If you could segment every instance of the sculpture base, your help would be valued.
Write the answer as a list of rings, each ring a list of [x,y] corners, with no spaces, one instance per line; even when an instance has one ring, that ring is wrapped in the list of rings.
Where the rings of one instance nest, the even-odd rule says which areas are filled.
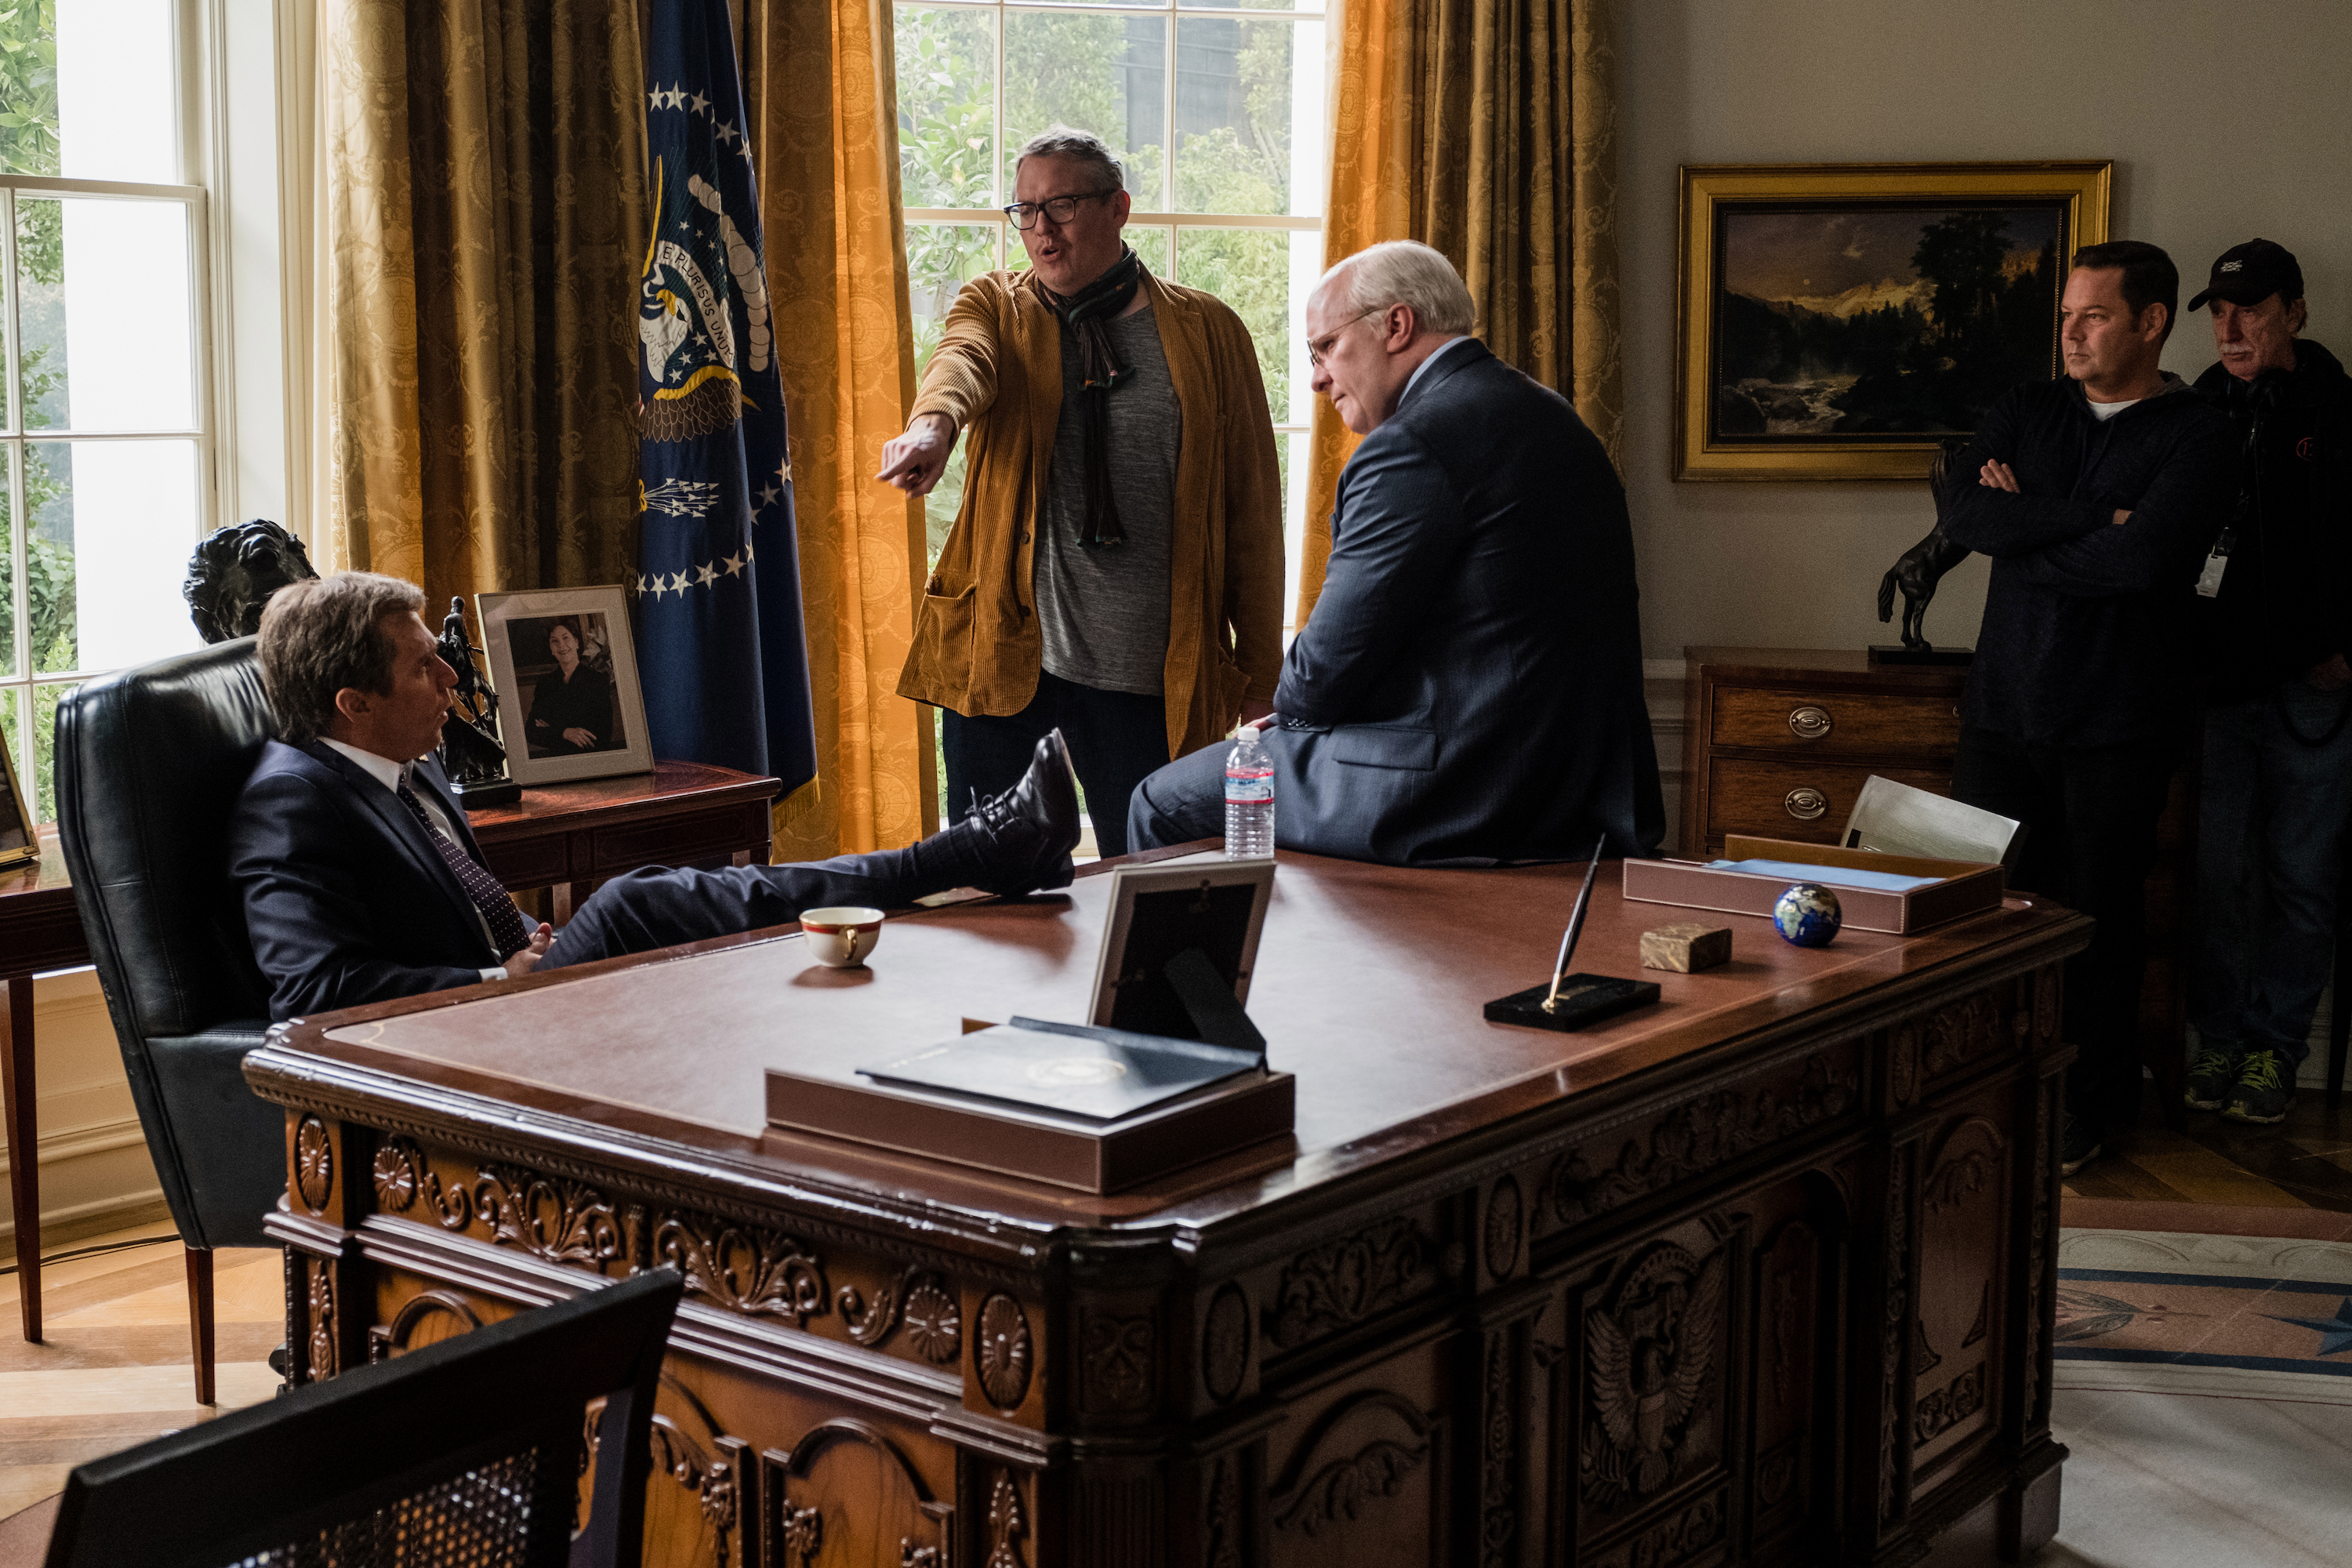
[[[462,808],[471,810],[517,804],[520,797],[523,786],[509,779],[472,784],[452,782],[451,793]]]
[[[1874,666],[1967,666],[1972,662],[1973,649],[1969,647],[1929,647],[1916,649],[1902,646],[1871,645],[1868,650],[1868,662]]]

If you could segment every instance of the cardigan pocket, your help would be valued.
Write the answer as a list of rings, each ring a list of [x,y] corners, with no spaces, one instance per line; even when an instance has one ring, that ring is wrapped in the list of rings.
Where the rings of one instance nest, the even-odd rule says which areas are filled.
[[[929,583],[919,611],[909,659],[920,678],[919,684],[943,704],[961,712],[970,708],[970,692],[973,677],[976,588],[967,584],[959,592],[942,592],[950,584],[935,574]]]

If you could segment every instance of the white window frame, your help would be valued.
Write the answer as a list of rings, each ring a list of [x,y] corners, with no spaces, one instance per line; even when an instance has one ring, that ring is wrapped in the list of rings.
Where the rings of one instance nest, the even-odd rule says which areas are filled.
[[[1329,149],[1333,123],[1328,58],[1341,21],[1340,0],[1331,0],[1324,10],[1267,9],[1161,3],[1128,5],[1061,4],[1055,0],[894,0],[898,4],[926,9],[992,12],[995,15],[994,129],[997,156],[992,170],[992,183],[1003,180],[1003,158],[1010,153],[1004,122],[1006,13],[1169,18],[1161,121],[1169,144],[1162,161],[1160,199],[1172,203],[1176,174],[1178,62],[1181,24],[1188,19],[1322,24],[1325,29],[1325,56],[1314,73],[1325,82],[1318,124],[1319,140],[1307,166],[1314,171],[1310,203],[1302,203],[1295,184],[1293,205],[1312,205],[1311,216],[1268,216],[1132,209],[1127,226],[1160,228],[1168,235],[1170,280],[1181,279],[1181,241],[1185,229],[1251,229],[1322,235],[1326,227]],[[1304,546],[1312,397],[1303,325],[1304,293],[1294,274],[1286,417],[1272,426],[1278,438],[1287,443],[1290,460],[1285,508],[1285,637],[1292,631]],[[1017,239],[1002,208],[908,207],[902,209],[906,224],[993,225],[995,266],[1003,268]],[[1008,203],[1012,198],[999,184],[996,194]]]
[[[148,184],[0,173],[0,278],[5,278],[6,324],[5,409],[0,409],[0,453],[5,453],[13,620],[10,673],[0,674],[0,721],[20,763],[17,772],[27,814],[38,817],[40,740],[35,731],[35,703],[40,689],[75,684],[108,671],[77,660],[77,668],[58,672],[33,668],[28,544],[35,520],[24,514],[24,462],[26,444],[184,439],[196,445],[197,529],[188,541],[189,548],[218,524],[220,497],[215,424],[215,329],[218,307],[213,292],[213,246],[207,188],[203,184]],[[21,195],[181,204],[185,210],[189,285],[192,424],[186,427],[97,431],[26,427],[20,381],[22,336],[17,278],[16,204]],[[205,162],[202,106],[221,101],[213,73],[208,17],[186,0],[173,8],[181,172],[184,179]]]

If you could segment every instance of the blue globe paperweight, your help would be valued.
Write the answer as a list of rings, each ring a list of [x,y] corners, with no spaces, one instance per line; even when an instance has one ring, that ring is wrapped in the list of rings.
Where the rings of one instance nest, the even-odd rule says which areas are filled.
[[[1772,919],[1779,934],[1792,944],[1806,947],[1823,947],[1832,942],[1842,928],[1842,910],[1836,895],[1831,889],[1815,884],[1797,883],[1785,889],[1775,903]]]

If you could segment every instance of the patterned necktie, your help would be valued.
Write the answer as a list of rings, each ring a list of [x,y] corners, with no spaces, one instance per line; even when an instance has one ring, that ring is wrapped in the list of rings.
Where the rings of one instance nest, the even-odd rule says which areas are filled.
[[[419,825],[486,921],[501,961],[529,944],[531,932],[509,897],[495,879],[470,856],[463,847],[436,826],[404,773],[394,793]]]

